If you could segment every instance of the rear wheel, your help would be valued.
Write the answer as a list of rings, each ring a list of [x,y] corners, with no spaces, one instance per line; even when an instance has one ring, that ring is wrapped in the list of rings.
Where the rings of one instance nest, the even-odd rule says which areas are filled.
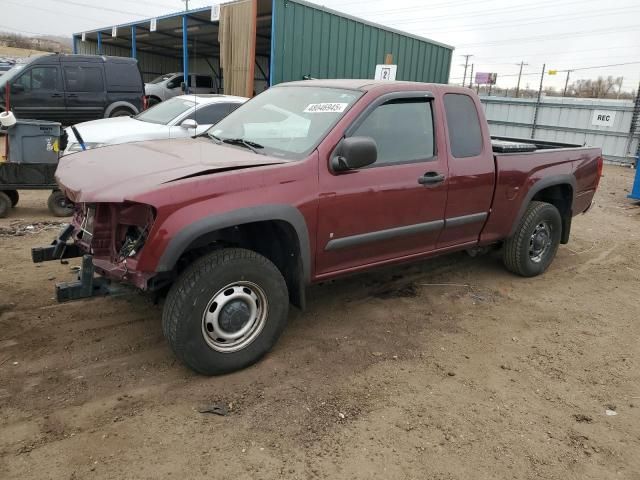
[[[549,203],[533,201],[528,207],[514,235],[505,242],[503,253],[504,264],[508,270],[519,275],[527,277],[535,276],[544,272],[553,261],[560,243],[562,230],[562,222],[560,214],[557,208]]]
[[[17,190],[7,190],[3,192],[10,198],[11,202],[11,206],[14,207],[18,204],[19,198],[19,194]]]
[[[118,117],[125,117],[134,115],[134,114],[130,109],[124,108],[116,108],[110,113],[109,118]]]
[[[0,218],[5,218],[9,214],[12,204],[10,197],[5,193],[7,192],[0,191]]]
[[[158,104],[162,102],[161,101],[159,98],[155,97],[149,97],[148,100],[148,106],[149,108]]]
[[[197,372],[206,375],[215,375],[234,371],[255,363],[274,345],[286,325],[288,310],[288,293],[286,283],[281,273],[271,261],[255,252],[243,249],[233,248],[219,250],[199,259],[184,272],[173,285],[167,297],[163,313],[163,331],[173,351],[184,363]]]
[[[47,205],[49,209],[52,214],[58,217],[67,217],[73,215],[73,203],[67,199],[63,192],[56,190],[51,193],[48,199]]]

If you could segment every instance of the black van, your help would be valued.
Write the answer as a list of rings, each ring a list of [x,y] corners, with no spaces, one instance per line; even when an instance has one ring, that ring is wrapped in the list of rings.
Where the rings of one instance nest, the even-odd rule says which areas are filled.
[[[146,108],[143,80],[135,58],[81,55],[52,54],[36,57],[28,63],[17,65],[0,77],[0,112],[5,108],[8,85],[10,108],[18,118],[57,121],[66,126],[86,121],[109,117],[135,115]]]

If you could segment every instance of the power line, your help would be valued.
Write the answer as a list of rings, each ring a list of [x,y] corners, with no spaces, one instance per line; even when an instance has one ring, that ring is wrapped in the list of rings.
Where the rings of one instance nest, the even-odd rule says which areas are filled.
[[[480,46],[492,46],[505,44],[522,43],[550,40],[560,38],[585,36],[590,35],[606,35],[629,31],[635,31],[640,30],[640,26],[636,25],[628,25],[620,27],[611,27],[595,30],[571,32],[565,32],[557,34],[550,34],[504,39],[497,41],[484,42],[472,44],[466,44],[458,45],[458,48],[466,48]]]
[[[101,5],[92,5],[79,2],[71,0],[55,0],[59,3],[63,3],[76,6],[104,11],[112,12],[137,16],[145,18],[150,16],[148,12],[146,13],[131,12],[126,10],[109,8]],[[37,7],[31,7],[34,8],[39,8]]]
[[[558,72],[566,72],[570,70],[571,72],[578,71],[605,68],[623,66],[640,64],[640,61],[634,61],[632,62],[626,62],[614,64],[600,65],[583,67],[571,68],[572,69],[555,70]],[[523,76],[540,75],[540,72],[525,72],[521,74]],[[501,74],[500,77],[516,77],[520,75],[519,73],[513,74]],[[457,77],[456,78],[452,78],[449,80],[460,80],[462,77]]]
[[[428,30],[432,33],[440,31],[455,32],[475,31],[487,28],[494,29],[496,25],[500,25],[506,28],[537,24],[544,19],[546,22],[563,21],[585,18],[590,18],[595,16],[618,15],[626,13],[639,11],[640,7],[626,7],[626,8],[602,10],[594,11],[590,13],[581,15],[570,14],[539,17],[529,17],[526,22],[505,22],[503,21],[486,23],[486,22],[477,24],[462,26],[465,27],[474,27],[461,29],[444,27]]]
[[[634,45],[625,45],[617,46],[613,45],[605,47],[593,49],[578,50],[574,50],[561,52],[548,52],[550,51],[533,53],[525,55],[529,58],[539,56],[543,56],[546,58],[551,55],[552,56],[562,56],[569,55],[573,56],[577,53],[581,53],[606,50],[608,51],[613,50],[628,48],[632,48],[635,50],[640,50],[640,46]],[[500,59],[517,59],[521,54],[508,55],[510,56],[494,57],[483,60],[488,63],[493,60]]]
[[[92,21],[100,21],[100,19],[96,18],[87,17],[71,13],[65,12],[64,16],[69,16],[80,19]],[[60,14],[60,10],[53,10],[45,8],[40,6],[34,7],[29,6],[30,9],[34,8],[40,11],[50,13],[56,14]],[[3,1],[11,3],[15,5],[23,7],[25,6],[22,1],[14,0],[5,0]],[[37,34],[42,36],[42,33]]]
[[[440,4],[428,5],[419,5],[415,6],[381,10],[366,12],[369,14],[384,14],[401,13],[405,11],[418,10],[424,10],[426,6],[426,8],[430,9],[448,8],[467,5],[472,4],[477,4],[477,0],[469,0],[461,2],[445,2]],[[341,3],[340,6],[346,5],[345,3]]]
[[[423,22],[427,20],[430,21],[442,19],[467,18],[474,17],[481,17],[495,14],[494,10],[484,9],[486,10],[475,11],[453,15],[448,14],[436,16],[418,17],[412,16],[410,20],[390,21],[390,22],[401,25],[406,24]],[[534,10],[539,10],[541,6],[554,5],[563,7],[578,4],[583,5],[587,3],[591,3],[598,0],[576,0],[558,5],[557,0],[552,0],[550,1],[540,2],[533,6],[528,6],[524,7],[520,6],[503,8],[499,11],[501,14],[510,13],[519,13],[523,11]]]

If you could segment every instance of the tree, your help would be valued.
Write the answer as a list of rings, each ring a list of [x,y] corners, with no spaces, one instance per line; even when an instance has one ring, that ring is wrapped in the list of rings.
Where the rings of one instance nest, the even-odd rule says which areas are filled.
[[[595,80],[591,79],[581,79],[574,82],[568,89],[567,96],[574,96],[584,98],[610,98],[615,97],[621,87],[623,79],[622,77],[617,77],[610,76],[606,77],[599,77]]]

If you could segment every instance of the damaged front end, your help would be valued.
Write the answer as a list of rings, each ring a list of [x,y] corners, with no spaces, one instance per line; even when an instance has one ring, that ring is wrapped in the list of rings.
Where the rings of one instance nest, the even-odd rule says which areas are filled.
[[[76,204],[76,211],[72,221],[49,246],[32,248],[32,259],[34,263],[78,257],[83,257],[82,265],[75,282],[56,284],[56,297],[60,302],[113,293],[112,282],[129,284],[141,290],[147,290],[153,273],[139,271],[137,267],[140,255],[155,220],[156,213],[152,206],[131,202],[120,203]]]

